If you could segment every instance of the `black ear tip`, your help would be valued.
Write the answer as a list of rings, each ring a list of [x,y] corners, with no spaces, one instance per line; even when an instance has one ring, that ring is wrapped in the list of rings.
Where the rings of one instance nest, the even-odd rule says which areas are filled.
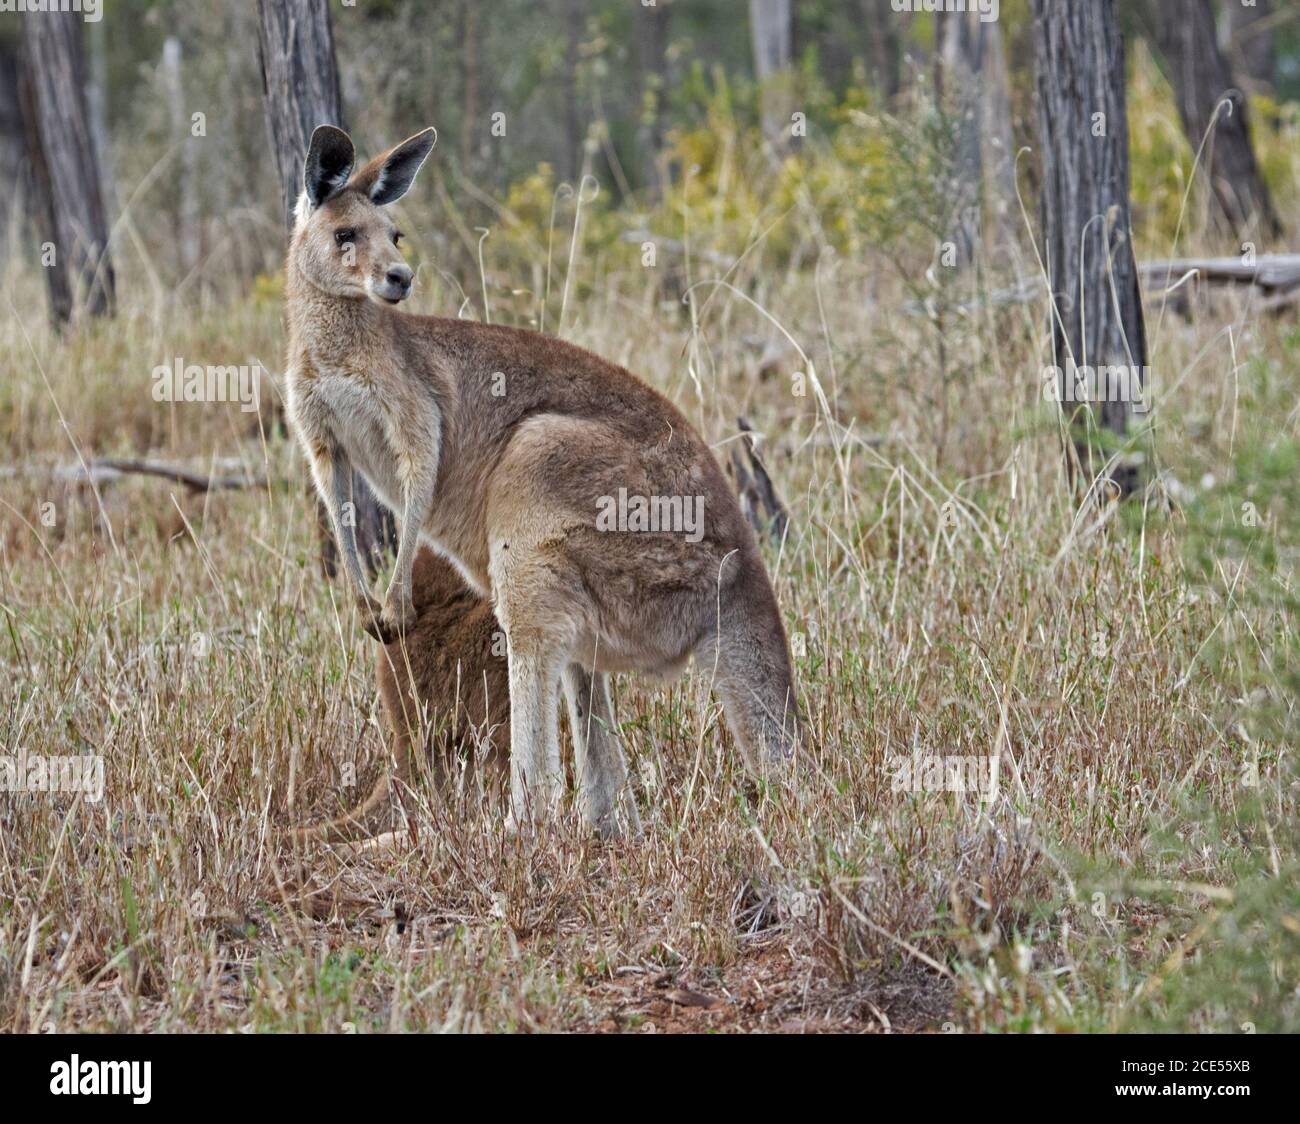
[[[402,143],[399,147],[408,151],[416,151],[426,154],[432,150],[437,142],[437,130],[433,127],[429,127],[415,134]]]
[[[343,146],[352,147],[350,136],[342,129],[330,124],[319,124],[313,131],[310,143],[310,148],[339,147]]]

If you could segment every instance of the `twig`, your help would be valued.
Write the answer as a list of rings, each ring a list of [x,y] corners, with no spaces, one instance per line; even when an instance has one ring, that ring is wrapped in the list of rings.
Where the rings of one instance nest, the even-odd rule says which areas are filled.
[[[217,490],[266,487],[265,478],[241,476],[211,477],[177,466],[148,460],[106,458],[92,460],[90,469],[104,469],[123,474],[135,474],[155,476],[182,484],[192,491],[205,492]]]

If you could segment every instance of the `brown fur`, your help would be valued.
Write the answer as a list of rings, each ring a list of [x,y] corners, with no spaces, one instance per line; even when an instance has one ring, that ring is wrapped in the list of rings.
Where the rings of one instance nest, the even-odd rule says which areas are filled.
[[[492,780],[500,776],[508,760],[509,690],[506,660],[501,647],[502,632],[489,603],[470,591],[452,565],[426,547],[418,553],[413,571],[413,598],[418,619],[402,639],[386,644],[376,659],[376,683],[383,709],[392,765],[358,807],[335,819],[300,829],[299,836],[345,843],[373,834],[396,785],[408,784],[422,754],[430,761],[435,782],[442,784],[462,765],[468,770],[483,766]]]
[[[756,769],[789,763],[798,743],[792,673],[782,620],[753,535],[715,458],[676,407],[630,373],[576,346],[533,332],[460,320],[404,315],[382,306],[405,296],[393,278],[392,225],[364,189],[369,181],[387,198],[393,180],[408,182],[425,133],[410,139],[340,187],[351,160],[351,143],[335,130],[318,130],[309,157],[309,186],[320,205],[302,208],[290,249],[287,288],[290,343],[289,411],[331,512],[369,627],[386,641],[416,624],[411,573],[421,538],[450,560],[477,593],[491,596],[509,644],[513,823],[550,814],[561,784],[555,694],[562,681],[575,730],[580,800],[589,823],[611,831],[617,807],[635,832],[639,827],[608,696],[606,674],[625,670],[672,676],[696,655],[718,689],[734,736]],[[401,520],[402,532],[393,582],[383,605],[368,593],[345,512],[353,465]],[[598,528],[597,511],[622,489],[635,496],[703,497],[704,515],[697,542],[676,531],[612,532]],[[310,178],[312,166],[344,169],[324,188]]]
[[[374,834],[374,822],[389,800],[394,781],[407,784],[418,758],[416,741],[421,728],[429,732],[422,745],[433,764],[436,780],[444,780],[456,762],[488,765],[495,776],[507,761],[510,712],[508,675],[500,641],[503,634],[489,604],[470,591],[452,565],[426,547],[418,553],[413,572],[413,598],[418,618],[403,640],[389,643],[376,659],[376,679],[393,758],[393,774],[385,774],[359,806],[338,819],[305,829],[306,836],[342,842]],[[742,418],[738,420],[743,440],[732,444],[735,482],[746,516],[758,532],[761,528],[781,539],[789,518],[754,443],[748,423]]]

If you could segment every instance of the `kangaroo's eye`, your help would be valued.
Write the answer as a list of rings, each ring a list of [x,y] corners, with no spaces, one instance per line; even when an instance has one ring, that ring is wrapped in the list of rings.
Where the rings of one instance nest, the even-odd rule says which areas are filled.
[[[398,246],[403,236],[401,231],[394,231],[391,236],[394,246]]]
[[[355,231],[350,228],[344,228],[335,231],[334,236],[337,245],[341,247],[355,241]]]

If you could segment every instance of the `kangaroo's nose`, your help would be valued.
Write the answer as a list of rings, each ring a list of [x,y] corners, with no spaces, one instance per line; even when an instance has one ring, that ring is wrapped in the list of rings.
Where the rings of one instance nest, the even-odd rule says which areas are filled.
[[[390,267],[386,275],[386,280],[390,285],[401,288],[408,288],[412,279],[413,273],[409,266],[403,265]]]

